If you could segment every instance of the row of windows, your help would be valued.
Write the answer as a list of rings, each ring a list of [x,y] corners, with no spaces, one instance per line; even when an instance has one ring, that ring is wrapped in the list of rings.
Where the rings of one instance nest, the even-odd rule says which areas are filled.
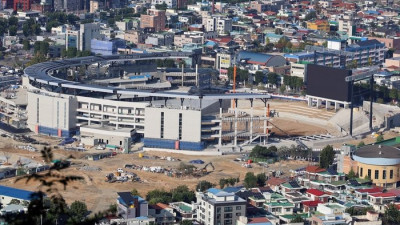
[[[382,179],[387,179],[387,170],[382,170]],[[379,170],[375,170],[374,173],[374,179],[379,179]],[[389,179],[393,179],[394,175],[394,173],[393,169],[389,171]],[[368,169],[367,174],[368,177],[371,178],[371,173],[372,173],[371,169]],[[364,176],[363,172],[363,168],[360,168],[360,177],[362,177]],[[400,172],[398,168],[397,175],[398,178],[400,176]]]

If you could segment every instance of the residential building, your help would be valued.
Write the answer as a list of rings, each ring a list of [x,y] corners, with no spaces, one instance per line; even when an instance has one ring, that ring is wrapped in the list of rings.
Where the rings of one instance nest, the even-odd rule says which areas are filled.
[[[156,32],[158,32],[165,29],[166,22],[166,18],[165,11],[161,10],[151,9],[149,9],[147,14],[145,15],[141,15],[140,20],[141,21],[140,26],[143,29],[148,28],[152,29]]]
[[[139,196],[134,196],[129,192],[118,192],[117,205],[117,209],[118,213],[122,218],[127,219],[131,219],[141,217],[147,217],[148,215],[148,203],[144,199]]]
[[[146,34],[145,34],[141,31],[135,30],[131,30],[124,33],[124,39],[128,42],[135,44],[144,43],[146,39]]]
[[[94,13],[100,10],[101,9],[105,8],[104,7],[103,1],[95,0],[90,0],[90,7],[89,11],[90,13]]]
[[[68,12],[77,11],[81,9],[81,4],[80,0],[54,0],[54,9],[57,10],[61,11],[64,10]]]
[[[14,11],[27,11],[31,10],[31,0],[14,0]]]
[[[75,48],[80,51],[88,50],[89,52],[91,49],[91,40],[93,39],[97,39],[101,38],[100,29],[100,24],[96,23],[88,23],[86,24],[81,24],[79,30],[67,30],[66,39],[66,49],[71,48]]]
[[[219,69],[220,74],[220,78],[227,79],[228,79],[228,69],[234,65],[235,64],[234,59],[234,54],[229,52],[218,52],[216,57],[216,61],[215,66],[218,71]]]
[[[183,47],[183,45],[192,43],[197,44],[202,44],[203,42],[203,36],[193,35],[187,34],[184,34],[180,35],[175,35],[174,38],[174,45],[178,47]]]
[[[196,192],[198,205],[199,203],[199,208],[197,212],[197,220],[201,223],[211,225],[225,224],[230,225],[236,224],[236,222],[240,216],[246,216],[246,201],[238,197],[232,193],[228,193],[219,189],[211,188],[204,193]]]
[[[329,32],[330,28],[329,22],[325,20],[318,20],[314,21],[307,21],[307,28],[313,30],[317,30],[327,32]]]
[[[216,31],[220,34],[226,34],[232,31],[232,19],[226,17],[220,16],[208,16],[202,19],[205,20],[205,30],[208,31]]]
[[[267,211],[273,215],[277,216],[284,215],[291,215],[293,214],[294,204],[286,200],[277,200],[279,201],[275,201],[268,203],[264,203],[264,207]]]
[[[176,213],[175,213],[173,208],[165,204],[161,203],[158,203],[154,205],[149,205],[148,215],[154,218],[155,218],[155,223],[159,225],[171,225],[176,223]]]

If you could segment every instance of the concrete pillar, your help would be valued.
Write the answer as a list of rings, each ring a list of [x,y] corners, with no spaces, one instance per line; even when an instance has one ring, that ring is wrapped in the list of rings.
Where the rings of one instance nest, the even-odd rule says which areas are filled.
[[[330,106],[330,103],[327,99],[326,101],[326,110],[329,110]]]
[[[253,136],[253,99],[250,100],[251,104],[251,109],[250,114],[251,118],[250,123],[250,140],[252,140]]]
[[[312,97],[308,97],[308,106],[311,107],[312,107],[312,102],[313,98]]]
[[[339,103],[337,102],[335,102],[335,113],[337,111],[339,107]]]
[[[319,108],[321,106],[322,102],[322,100],[321,99],[317,99],[317,108]]]
[[[237,127],[238,123],[237,125],[238,114],[237,103],[237,99],[235,99],[235,115],[234,130],[234,146],[237,146],[237,139],[238,129],[237,131],[238,125]]]

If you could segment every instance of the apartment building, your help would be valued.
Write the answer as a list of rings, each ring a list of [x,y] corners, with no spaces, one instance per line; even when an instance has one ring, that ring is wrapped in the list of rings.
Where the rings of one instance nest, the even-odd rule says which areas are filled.
[[[166,24],[166,18],[165,11],[161,10],[151,9],[149,9],[147,15],[141,15],[140,22],[141,20],[140,27],[143,29],[147,28],[154,29],[155,32],[158,32],[164,29]]]
[[[128,42],[135,44],[144,43],[147,35],[142,32],[137,30],[132,30],[130,31],[125,32],[124,37],[124,39]]]
[[[198,205],[199,203],[199,208],[197,212],[197,217],[199,222],[203,224],[214,225],[221,225],[219,224],[232,225],[236,223],[240,216],[245,216],[246,212],[246,200],[240,198],[233,193],[228,193],[219,189],[211,188],[204,193],[196,192]]]
[[[81,24],[79,30],[72,30],[68,29],[66,35],[66,49],[71,48],[75,48],[80,51],[88,50],[89,52],[91,49],[91,40],[94,39],[100,39],[102,35],[100,33],[100,24],[96,23],[90,23],[86,24]]]
[[[225,34],[232,31],[232,19],[220,16],[209,16],[202,20],[205,26],[206,31],[216,31],[220,34]]]
[[[185,34],[181,34],[183,35],[175,35],[174,38],[174,45],[178,47],[182,47],[186,44],[192,44],[190,43],[197,44],[202,44],[203,40],[203,36],[195,35]]]
[[[329,32],[330,28],[329,22],[325,20],[317,20],[315,21],[308,21],[307,24],[307,28],[313,30],[317,30],[322,31]]]
[[[139,196],[134,196],[129,192],[117,192],[118,196],[117,201],[117,207],[118,215],[125,219],[131,219],[141,217],[147,217],[148,215],[148,202]]]

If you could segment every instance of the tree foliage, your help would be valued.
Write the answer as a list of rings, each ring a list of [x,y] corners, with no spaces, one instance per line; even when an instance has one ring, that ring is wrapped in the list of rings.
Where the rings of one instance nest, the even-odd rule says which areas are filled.
[[[261,158],[265,158],[276,157],[277,155],[277,149],[275,146],[265,147],[257,145],[251,150],[250,157]]]
[[[170,191],[166,191],[162,189],[156,189],[151,191],[147,193],[146,198],[146,199],[149,203],[150,204],[162,203],[167,204],[171,202],[176,202],[181,201],[185,202],[190,203],[195,200],[195,195],[193,191],[189,189],[186,185],[182,185]]]
[[[301,215],[295,215],[297,216],[290,221],[292,223],[301,223],[305,222],[303,218],[302,219]]]
[[[248,80],[249,76],[249,74],[248,70],[243,70],[239,68],[237,68],[236,81],[237,82],[242,82]],[[228,75],[229,79],[233,81],[233,77],[234,67],[229,67],[228,70]]]
[[[358,207],[352,206],[354,207],[350,207],[345,210],[345,212],[350,214],[352,216],[367,215],[365,214],[369,211],[374,211],[373,207],[372,206],[366,207]]]
[[[260,187],[264,187],[266,184],[267,178],[265,174],[266,173],[259,173],[261,174],[257,174],[256,179],[257,177],[257,185]]]
[[[200,181],[196,186],[196,190],[202,192],[203,192],[209,189],[210,188],[215,187],[215,184],[212,183],[208,181],[204,180]]]
[[[278,83],[278,81],[279,75],[275,73],[271,72],[272,73],[268,73],[267,76],[268,84],[277,85]]]
[[[394,204],[389,204],[386,209],[383,215],[382,220],[383,224],[386,225],[396,225],[400,224],[400,212]]]
[[[321,152],[320,155],[320,167],[323,168],[329,168],[329,166],[333,164],[335,156],[335,153],[332,146],[331,145],[327,145]]]
[[[376,142],[380,142],[384,141],[384,138],[382,134],[381,134],[377,136],[376,141]]]
[[[257,178],[254,174],[253,172],[249,172],[247,173],[246,174],[244,180],[244,185],[247,189],[257,187]]]

